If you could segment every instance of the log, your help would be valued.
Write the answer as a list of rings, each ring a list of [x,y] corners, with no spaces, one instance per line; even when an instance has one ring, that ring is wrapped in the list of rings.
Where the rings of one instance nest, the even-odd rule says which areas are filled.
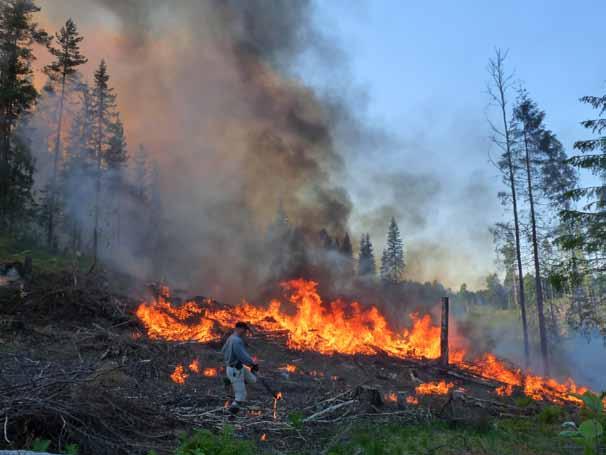
[[[311,415],[303,420],[304,423],[307,423],[317,419],[327,414],[346,406],[349,406],[358,402],[358,400],[351,400],[345,402],[334,405],[321,411]]]

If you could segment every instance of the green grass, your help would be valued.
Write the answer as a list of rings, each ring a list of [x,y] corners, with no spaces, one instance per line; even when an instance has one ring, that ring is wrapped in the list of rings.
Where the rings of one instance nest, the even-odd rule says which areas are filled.
[[[506,419],[474,426],[456,426],[443,423],[435,423],[424,425],[395,425],[358,427],[340,438],[345,441],[327,451],[331,455],[343,455],[355,453],[362,455],[412,455],[425,454],[430,455],[489,454],[494,455],[567,454],[562,447],[566,442],[559,437],[560,423],[551,418],[543,419]]]
[[[0,234],[0,263],[7,262],[23,262],[26,256],[32,257],[34,272],[58,272],[72,269],[74,258],[52,252],[45,248],[30,242],[16,241],[5,235]],[[84,258],[77,258],[76,262],[78,267],[83,270],[90,265],[90,259]]]

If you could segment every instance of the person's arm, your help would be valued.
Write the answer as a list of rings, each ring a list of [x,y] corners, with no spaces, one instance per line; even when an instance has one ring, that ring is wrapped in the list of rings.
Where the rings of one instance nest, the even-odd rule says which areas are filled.
[[[233,350],[234,353],[240,362],[244,363],[243,364],[251,367],[255,365],[255,363],[244,347],[244,343],[240,340],[238,342],[234,343]]]

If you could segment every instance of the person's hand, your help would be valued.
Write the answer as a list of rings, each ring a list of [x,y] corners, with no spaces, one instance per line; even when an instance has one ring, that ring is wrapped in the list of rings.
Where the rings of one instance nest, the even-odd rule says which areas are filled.
[[[254,373],[258,372],[259,370],[259,365],[257,364],[253,364],[251,368],[251,372]]]

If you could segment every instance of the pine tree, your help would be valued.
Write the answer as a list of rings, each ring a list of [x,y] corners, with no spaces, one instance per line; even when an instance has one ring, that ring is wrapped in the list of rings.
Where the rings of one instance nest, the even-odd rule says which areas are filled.
[[[498,107],[502,128],[490,123],[493,134],[493,143],[502,151],[500,159],[497,164],[502,174],[504,183],[509,188],[509,194],[503,193],[501,198],[505,201],[511,201],[515,242],[516,259],[518,272],[518,283],[519,287],[518,300],[520,305],[524,344],[525,359],[528,367],[530,360],[530,356],[524,285],[520,233],[520,223],[518,209],[518,202],[515,159],[513,147],[513,139],[507,112],[508,106],[508,93],[511,88],[512,76],[505,73],[505,61],[508,53],[497,50],[494,59],[489,60],[488,70],[491,81],[488,86],[488,92],[491,102]]]
[[[0,229],[7,228],[24,209],[26,204],[31,201],[33,162],[26,143],[15,135],[18,120],[29,113],[34,105],[38,96],[32,80],[32,63],[35,59],[32,50],[33,43],[48,44],[48,35],[34,22],[33,17],[40,9],[32,0],[1,0],[0,5]]]
[[[54,83],[58,84],[59,91],[53,162],[53,168],[50,186],[50,201],[47,231],[47,242],[50,247],[53,243],[55,224],[54,216],[55,206],[55,200],[57,196],[57,182],[59,161],[62,154],[61,146],[63,129],[64,108],[66,96],[66,90],[69,83],[73,82],[78,67],[84,64],[88,61],[80,52],[79,46],[83,39],[78,33],[75,23],[70,18],[55,37],[58,46],[48,45],[49,52],[57,59],[43,69],[44,71]]]
[[[115,246],[119,246],[121,239],[122,209],[122,200],[126,192],[126,177],[125,172],[128,159],[128,155],[126,139],[123,125],[119,115],[117,114],[114,121],[109,126],[109,141],[105,159],[109,176],[109,186],[110,200],[113,207],[112,212],[112,223],[114,226]]]
[[[382,256],[381,267],[381,279],[385,284],[394,285],[402,283],[404,269],[405,267],[403,245],[399,230],[394,217],[392,218],[389,227],[387,238],[387,244]]]
[[[95,168],[95,190],[93,234],[93,253],[94,265],[97,261],[100,233],[100,219],[103,172],[107,165],[108,152],[112,146],[111,142],[115,137],[115,112],[116,106],[115,102],[116,98],[112,89],[109,85],[110,77],[107,70],[107,65],[103,59],[94,76],[94,87],[92,91],[92,108],[93,114],[92,137],[96,163]]]
[[[570,231],[560,237],[559,242],[564,248],[572,253],[576,260],[574,275],[585,273],[601,273],[606,271],[606,122],[604,115],[606,108],[606,95],[602,96],[588,96],[581,98],[581,102],[590,105],[598,111],[597,118],[581,122],[583,127],[598,137],[577,141],[573,147],[580,153],[570,159],[569,163],[581,170],[590,172],[599,178],[600,182],[596,185],[588,186],[569,191],[566,195],[570,203],[581,203],[580,208],[567,207],[562,213],[564,222],[571,227]],[[583,252],[583,257],[578,257],[578,252]]]
[[[341,255],[341,259],[342,265],[341,269],[345,277],[353,277],[354,273],[353,247],[348,233],[346,233],[343,239],[340,244],[339,251]]]
[[[546,199],[557,205],[562,199],[562,194],[575,185],[575,174],[565,162],[566,155],[561,144],[553,133],[544,126],[545,113],[541,111],[525,90],[520,90],[516,105],[513,110],[512,133],[515,139],[520,161],[519,165],[524,171],[526,175],[526,196],[528,201],[532,251],[535,276],[535,281],[534,285],[539,326],[539,335],[545,375],[549,374],[548,338],[544,310],[543,262],[540,254],[539,221],[541,214],[539,210],[541,199]]]
[[[358,260],[358,276],[363,277],[373,278],[376,274],[376,267],[373,248],[370,238],[369,233],[362,236],[360,243],[360,248]]]

